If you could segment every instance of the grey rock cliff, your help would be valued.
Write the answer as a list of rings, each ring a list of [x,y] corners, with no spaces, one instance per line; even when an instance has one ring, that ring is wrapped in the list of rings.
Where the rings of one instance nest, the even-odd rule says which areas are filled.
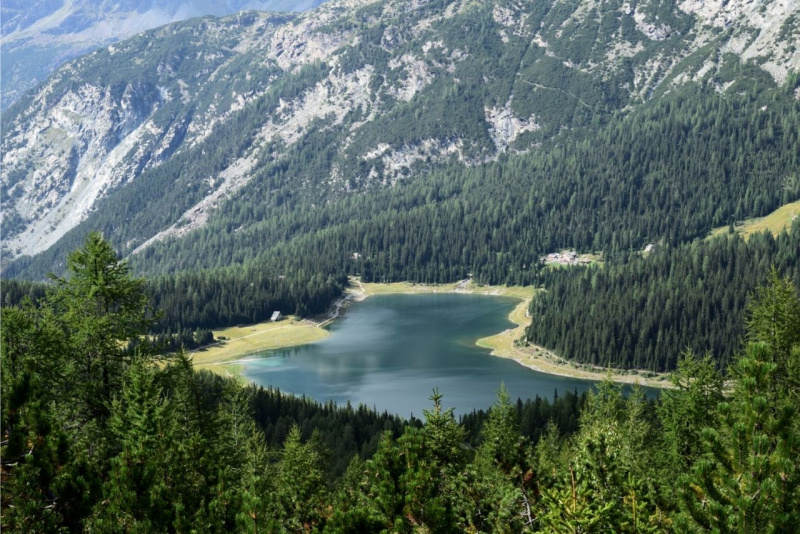
[[[105,197],[182,153],[215,149],[207,144],[213,131],[244,116],[256,124],[253,135],[220,170],[194,176],[200,194],[192,205],[156,231],[130,239],[130,251],[140,251],[156,240],[180,236],[206,223],[212,212],[268,166],[288,159],[314,136],[327,131],[327,145],[336,149],[320,184],[305,176],[294,176],[289,187],[343,195],[365,187],[386,186],[450,160],[474,166],[495,159],[503,152],[533,150],[541,139],[570,127],[567,117],[627,110],[686,83],[716,84],[729,55],[757,66],[781,85],[800,66],[798,0],[707,2],[684,1],[665,19],[658,2],[620,3],[585,1],[572,10],[531,25],[527,4],[506,0],[477,4],[468,0],[433,3],[416,0],[334,0],[306,13],[280,16],[257,12],[177,23],[104,48],[69,63],[5,115],[2,144],[3,240],[7,258],[44,251],[98,208]],[[619,22],[612,34],[586,37],[580,30],[610,11]],[[477,31],[468,26],[478,19],[495,50],[473,47]],[[507,57],[515,62],[477,80],[473,76]],[[303,68],[319,68],[322,78],[302,78]],[[486,91],[469,93],[470,87],[485,87]],[[18,29],[28,23],[18,18]]]

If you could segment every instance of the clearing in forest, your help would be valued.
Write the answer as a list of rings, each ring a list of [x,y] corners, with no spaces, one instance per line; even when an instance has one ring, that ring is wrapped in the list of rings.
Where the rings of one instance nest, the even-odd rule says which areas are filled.
[[[766,216],[759,218],[748,219],[736,224],[734,228],[737,233],[746,239],[752,235],[768,229],[775,237],[786,228],[790,228],[794,220],[800,217],[800,200],[782,206]],[[729,229],[728,225],[711,230],[709,237],[713,237],[727,233]]]

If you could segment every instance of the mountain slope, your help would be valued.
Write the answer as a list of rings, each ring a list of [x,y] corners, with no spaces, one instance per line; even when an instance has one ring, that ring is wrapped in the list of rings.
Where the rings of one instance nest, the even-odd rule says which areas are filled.
[[[796,100],[798,52],[786,43],[798,32],[797,2],[749,4],[731,2],[715,10],[694,4],[594,2],[539,4],[360,0],[328,3],[307,14],[279,16],[255,13],[221,19],[205,19],[172,25],[97,52],[65,66],[36,93],[10,109],[3,131],[4,245],[9,256],[42,252],[75,229],[102,228],[126,253],[145,252],[166,238],[200,239],[201,228],[220,227],[232,249],[241,232],[277,231],[270,217],[290,215],[295,207],[331,206],[330,213],[346,208],[354,192],[385,195],[437,168],[504,167],[507,154],[572,144],[612,120],[660,102],[664,96],[702,88],[700,99],[730,99],[755,87],[779,95],[791,119]],[[760,127],[780,127],[781,116],[768,109]],[[757,214],[732,208],[706,220]],[[282,230],[270,236],[261,251],[290,236]],[[746,207],[755,211],[775,207],[776,199]],[[236,208],[257,197],[263,201],[244,212]],[[760,39],[777,28],[781,38]],[[786,145],[782,140],[775,148],[780,159]],[[606,240],[582,246],[606,247]],[[325,227],[309,222],[305,230]],[[797,161],[784,171],[791,176]],[[670,120],[668,108],[659,120]]]
[[[321,0],[229,0],[221,2],[212,2],[197,0],[129,0],[114,3],[97,0],[5,0],[0,8],[2,19],[2,98],[0,109],[5,109],[29,89],[45,78],[60,64],[94,49],[162,25],[204,15],[224,16],[246,9],[258,9],[270,11],[301,11],[318,5]]]

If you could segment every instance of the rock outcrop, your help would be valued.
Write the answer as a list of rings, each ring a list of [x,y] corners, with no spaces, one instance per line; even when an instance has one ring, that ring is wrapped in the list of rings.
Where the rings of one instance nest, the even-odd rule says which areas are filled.
[[[365,187],[388,186],[444,163],[476,165],[495,159],[503,152],[533,150],[545,137],[590,122],[594,115],[623,112],[684,83],[709,83],[722,92],[727,87],[722,75],[730,58],[760,67],[781,85],[800,64],[800,0],[707,2],[686,0],[666,15],[660,2],[612,3],[589,0],[568,11],[562,3],[552,14],[535,14],[525,2],[498,0],[486,4],[455,0],[444,5],[414,0],[334,0],[306,13],[280,15],[253,11],[220,19],[211,17],[170,25],[106,47],[65,65],[45,83],[3,115],[2,170],[3,245],[6,259],[47,250],[71,229],[101,209],[106,198],[183,153],[207,154],[228,140],[211,135],[235,123],[242,137],[215,170],[183,169],[192,201],[157,229],[130,239],[130,250],[140,251],[155,240],[180,236],[208,222],[215,209],[260,175],[266,176],[301,152],[312,158],[323,149],[331,152],[311,176],[289,176],[281,186],[296,192],[311,191],[317,196],[349,194]],[[600,20],[617,21],[607,34],[598,33]]]

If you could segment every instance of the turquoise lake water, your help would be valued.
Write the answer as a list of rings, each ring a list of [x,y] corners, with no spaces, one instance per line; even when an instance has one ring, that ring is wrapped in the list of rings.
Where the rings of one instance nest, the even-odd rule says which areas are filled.
[[[584,391],[592,387],[593,382],[534,372],[508,359],[490,356],[490,351],[476,346],[476,340],[513,327],[507,316],[519,301],[511,298],[461,294],[421,294],[417,295],[377,295],[353,305],[344,316],[330,325],[331,336],[313,344],[270,351],[243,361],[243,376],[257,384],[276,387],[283,391],[311,397],[322,402],[332,400],[341,405],[349,401],[354,407],[362,403],[380,411],[422,417],[422,410],[431,406],[430,396],[435,387],[442,393],[444,407],[455,407],[457,413],[469,412],[476,408],[487,408],[495,401],[497,388],[504,382],[512,398],[553,397],[555,391]]]

